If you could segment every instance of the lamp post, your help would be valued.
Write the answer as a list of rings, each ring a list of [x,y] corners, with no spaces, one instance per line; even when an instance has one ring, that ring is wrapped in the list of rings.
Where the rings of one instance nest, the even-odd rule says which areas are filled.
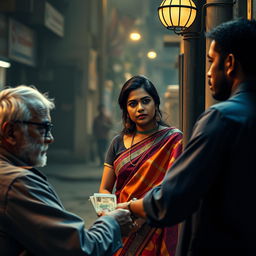
[[[201,32],[201,11],[202,7],[205,2],[204,0],[199,0],[196,6],[193,0],[163,0],[158,10],[159,19],[167,29],[172,30],[176,33],[183,36],[184,51],[180,58],[181,59],[180,66],[180,83],[179,87],[180,95],[180,111],[181,109],[180,120],[181,128],[183,132],[183,137],[184,145],[186,145],[192,131],[195,122],[200,113],[202,113],[204,109],[204,92],[205,70],[205,40],[203,35]]]
[[[209,92],[208,81],[205,70],[208,70],[208,63],[206,63],[206,52],[208,52],[209,42],[205,42],[204,30],[208,31],[217,25],[225,21],[233,19],[233,10],[232,8],[236,1],[232,0],[163,0],[158,10],[159,19],[166,28],[174,31],[174,32],[183,36],[184,52],[180,67],[180,82],[181,80],[180,88],[181,96],[180,94],[181,103],[180,108],[182,112],[180,116],[180,121],[184,135],[184,145],[186,145],[189,137],[190,137],[194,124],[199,115],[203,112],[205,108],[213,104],[214,102]]]

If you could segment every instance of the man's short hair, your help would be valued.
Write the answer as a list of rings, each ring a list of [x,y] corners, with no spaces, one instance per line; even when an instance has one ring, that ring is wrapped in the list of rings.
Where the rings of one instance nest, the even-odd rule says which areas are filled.
[[[219,25],[212,30],[206,34],[206,38],[209,38],[217,42],[218,50],[222,55],[226,55],[230,53],[234,54],[235,57],[239,62],[243,70],[246,75],[254,76],[255,78],[256,72],[256,67],[255,63],[256,55],[256,20],[247,20],[242,18],[223,23]]]
[[[14,88],[7,88],[0,91],[0,127],[7,121],[24,120],[29,120],[31,117],[31,110],[36,110],[39,106],[43,106],[47,110],[52,110],[55,106],[53,99],[49,99],[47,94],[43,94],[40,92],[33,86],[20,85]]]

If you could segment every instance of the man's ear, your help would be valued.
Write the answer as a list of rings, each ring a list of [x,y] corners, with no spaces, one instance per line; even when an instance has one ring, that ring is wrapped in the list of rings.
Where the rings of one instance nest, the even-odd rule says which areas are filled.
[[[16,143],[15,128],[15,124],[12,122],[7,121],[5,122],[4,122],[1,128],[2,132],[2,140],[12,145],[15,145]]]
[[[228,55],[225,60],[225,66],[226,74],[229,76],[233,76],[233,74],[235,70],[236,62],[234,54],[230,54],[232,53],[228,54]]]

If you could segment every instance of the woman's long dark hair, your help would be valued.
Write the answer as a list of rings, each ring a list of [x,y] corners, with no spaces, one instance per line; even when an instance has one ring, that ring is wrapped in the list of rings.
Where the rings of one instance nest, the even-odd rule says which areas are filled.
[[[159,108],[160,103],[160,99],[157,91],[155,87],[151,81],[146,77],[141,75],[136,75],[131,78],[127,81],[125,83],[123,86],[119,95],[118,102],[120,107],[122,111],[122,115],[123,123],[124,127],[122,131],[125,134],[133,134],[136,130],[136,126],[135,124],[129,117],[127,109],[127,102],[130,92],[137,89],[142,88],[152,97],[156,106],[156,112],[155,119],[156,117],[156,122],[160,125],[169,126],[163,122],[162,118],[162,114]]]

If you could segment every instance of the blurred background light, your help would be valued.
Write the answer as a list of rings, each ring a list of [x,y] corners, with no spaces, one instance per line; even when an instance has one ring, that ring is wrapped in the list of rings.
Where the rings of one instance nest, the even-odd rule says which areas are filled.
[[[150,51],[147,53],[147,57],[150,59],[155,59],[157,57],[157,53],[154,51]]]
[[[10,68],[11,64],[9,62],[0,60],[0,67],[6,68]]]
[[[130,33],[130,39],[133,41],[137,41],[141,39],[141,34],[137,32],[134,32]]]

